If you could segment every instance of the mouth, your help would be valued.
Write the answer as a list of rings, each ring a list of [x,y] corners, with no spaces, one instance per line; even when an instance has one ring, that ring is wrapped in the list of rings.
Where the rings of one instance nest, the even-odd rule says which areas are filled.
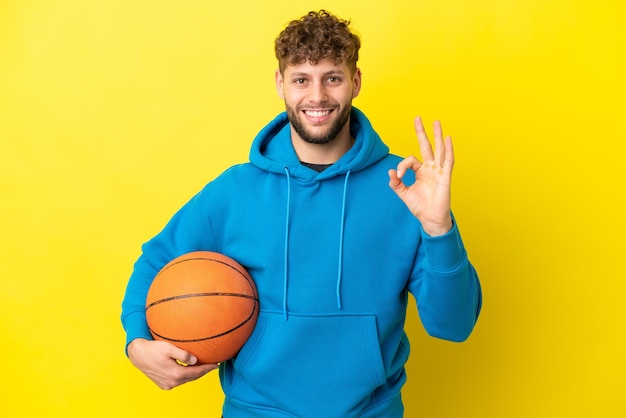
[[[335,109],[306,109],[301,111],[305,118],[310,122],[316,125],[322,124],[329,120],[331,116]]]
[[[303,110],[303,113],[307,116],[313,118],[322,118],[327,116],[331,114],[333,110],[334,109],[327,109],[323,110]]]

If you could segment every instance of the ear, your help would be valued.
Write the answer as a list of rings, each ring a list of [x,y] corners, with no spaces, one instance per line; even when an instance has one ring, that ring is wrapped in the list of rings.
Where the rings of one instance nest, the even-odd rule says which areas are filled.
[[[279,69],[277,69],[275,73],[275,77],[276,89],[278,94],[280,98],[284,100],[284,80],[282,75]]]
[[[357,97],[360,93],[362,77],[361,72],[359,68],[357,68],[353,77],[353,88],[352,97],[353,99]]]

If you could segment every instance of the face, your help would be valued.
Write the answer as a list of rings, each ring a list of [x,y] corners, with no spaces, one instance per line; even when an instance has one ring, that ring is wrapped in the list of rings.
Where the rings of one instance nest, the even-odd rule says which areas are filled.
[[[327,144],[339,138],[345,137],[349,138],[349,120],[352,100],[359,94],[361,83],[361,74],[358,68],[353,76],[345,62],[338,65],[327,59],[313,65],[308,62],[296,65],[291,65],[286,67],[283,74],[276,72],[276,85],[279,96],[284,100],[289,120],[296,135],[306,142],[313,144]]]

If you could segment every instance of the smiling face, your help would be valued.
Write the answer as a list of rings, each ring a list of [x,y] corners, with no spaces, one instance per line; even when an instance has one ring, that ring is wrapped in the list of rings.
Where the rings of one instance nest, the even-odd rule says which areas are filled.
[[[314,65],[309,62],[287,66],[282,75],[279,69],[276,73],[276,83],[278,94],[285,102],[287,113],[292,129],[292,138],[301,140],[309,144],[322,145],[330,144],[334,142],[345,144],[351,142],[349,124],[352,101],[359,93],[361,85],[361,77],[360,70],[356,69],[353,75],[345,61],[337,64],[328,59],[324,59]]]

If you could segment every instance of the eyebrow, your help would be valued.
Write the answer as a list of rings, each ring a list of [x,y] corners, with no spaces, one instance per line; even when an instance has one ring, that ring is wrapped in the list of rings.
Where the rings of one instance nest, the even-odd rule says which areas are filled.
[[[326,72],[322,74],[322,76],[337,75],[345,75],[344,71],[337,69],[339,70],[331,70]],[[292,77],[298,77],[311,76],[311,73],[305,72],[295,72],[290,75]]]

